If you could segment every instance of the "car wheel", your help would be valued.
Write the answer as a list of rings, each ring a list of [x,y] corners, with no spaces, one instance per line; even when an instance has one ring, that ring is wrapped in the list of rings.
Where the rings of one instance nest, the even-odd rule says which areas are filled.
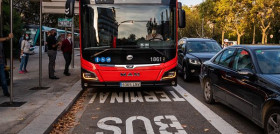
[[[213,96],[213,91],[211,87],[211,84],[209,79],[206,79],[204,83],[203,91],[204,99],[206,103],[211,104],[215,102]]]
[[[190,75],[187,69],[188,68],[184,66],[183,69],[183,78],[185,81],[189,81],[190,79]]]
[[[276,108],[273,108],[266,114],[265,119],[265,125],[264,123],[265,133],[268,134],[280,134],[280,108],[278,107],[274,107]]]

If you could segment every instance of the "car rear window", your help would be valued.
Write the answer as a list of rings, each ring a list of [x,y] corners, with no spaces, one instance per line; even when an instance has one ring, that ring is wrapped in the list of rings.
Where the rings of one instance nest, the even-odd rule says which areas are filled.
[[[193,53],[208,52],[218,52],[222,49],[220,45],[217,42],[213,41],[190,41],[192,42],[187,42],[187,48],[188,52]]]

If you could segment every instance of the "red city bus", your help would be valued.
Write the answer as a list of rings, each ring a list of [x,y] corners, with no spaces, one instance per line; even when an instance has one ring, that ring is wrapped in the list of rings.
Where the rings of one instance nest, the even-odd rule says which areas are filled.
[[[81,73],[83,88],[90,87],[133,87],[156,86],[177,86],[177,55],[178,27],[182,28],[185,27],[185,13],[182,9],[182,4],[175,0],[79,0],[80,32]],[[66,15],[72,18],[74,11],[74,6],[75,0],[68,0],[66,3]]]

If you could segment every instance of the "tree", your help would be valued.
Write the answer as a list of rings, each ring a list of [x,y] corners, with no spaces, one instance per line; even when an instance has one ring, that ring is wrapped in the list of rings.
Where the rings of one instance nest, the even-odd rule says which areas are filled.
[[[16,9],[20,15],[22,19],[22,20],[26,25],[31,24],[39,25],[40,20],[40,3],[38,2],[33,2],[29,0],[14,0],[13,7],[14,5],[14,9]],[[57,27],[58,22],[58,18],[63,18],[66,16],[63,14],[43,14],[43,18],[42,23],[44,26],[55,27]]]
[[[232,6],[230,2],[230,0],[220,0],[219,2],[218,0],[214,9],[216,11],[215,14],[215,19],[217,23],[218,26],[221,27],[222,33],[222,37],[221,42],[222,40],[222,46],[224,42],[224,39],[226,31],[228,31],[230,26],[229,25],[230,19],[229,15],[231,11],[230,9],[233,8],[230,6]]]
[[[19,56],[19,51],[20,47],[18,42],[20,37],[22,33],[22,28],[23,26],[20,15],[16,10],[13,10],[13,32],[14,36],[13,41],[13,50],[15,51],[14,56],[20,57]],[[8,35],[10,32],[10,7],[9,0],[4,0],[2,4],[4,5],[2,5],[3,17],[2,15],[3,23],[3,33],[4,35]],[[10,47],[9,42],[4,42],[5,45],[4,49],[5,55],[10,55]]]
[[[241,37],[245,34],[245,29],[247,28],[248,24],[248,18],[249,14],[247,13],[250,13],[249,10],[248,6],[250,2],[249,1],[251,0],[232,0],[233,3],[231,4],[233,5],[231,9],[232,10],[229,15],[230,19],[231,19],[231,23],[230,24],[234,32],[235,31],[237,35],[237,44],[240,44]]]
[[[186,6],[183,6],[184,11],[185,9],[186,15],[186,24],[187,24],[185,28],[179,29],[179,38],[186,37],[192,38],[197,37],[202,37],[201,32],[201,20],[198,9],[196,8],[198,7],[192,7],[190,8]]]
[[[204,29],[205,33],[206,37],[212,37],[213,39],[214,35],[214,28],[216,24],[216,19],[215,21],[216,16],[216,13],[215,8],[217,0],[206,0],[205,2],[201,3],[198,7],[200,14],[201,18],[203,18],[204,22],[206,22],[203,26],[205,30]]]
[[[273,11],[279,11],[278,7],[274,6],[280,1],[276,0],[256,0],[255,3],[255,5],[252,10],[255,12],[258,12],[257,17],[258,20],[260,24],[260,26],[262,33],[262,44],[263,44],[267,43],[267,39],[268,31],[271,26],[272,22],[275,17],[275,12]]]

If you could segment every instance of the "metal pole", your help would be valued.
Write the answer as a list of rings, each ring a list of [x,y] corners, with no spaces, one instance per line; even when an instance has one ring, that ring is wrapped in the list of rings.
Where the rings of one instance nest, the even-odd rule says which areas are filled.
[[[10,51],[10,94],[11,92],[10,97],[10,104],[13,104],[13,40],[11,37],[10,42],[10,48],[11,46]],[[13,33],[13,0],[10,0],[10,33]]]
[[[39,44],[40,42],[39,53],[39,88],[43,87],[42,86],[42,0],[40,0],[40,32],[39,30],[40,34],[40,37],[39,42],[40,40]]]
[[[2,29],[3,31],[2,23],[3,25],[2,20],[2,0],[0,0],[0,37],[3,37],[3,34],[2,31],[3,33]]]
[[[75,42],[74,36],[75,38],[74,33],[74,17],[72,17],[72,68],[74,68],[74,47],[75,45],[74,40]]]
[[[65,32],[65,37],[64,35],[65,38],[63,39],[67,39],[67,27],[64,28]],[[66,16],[65,18],[67,18]]]

